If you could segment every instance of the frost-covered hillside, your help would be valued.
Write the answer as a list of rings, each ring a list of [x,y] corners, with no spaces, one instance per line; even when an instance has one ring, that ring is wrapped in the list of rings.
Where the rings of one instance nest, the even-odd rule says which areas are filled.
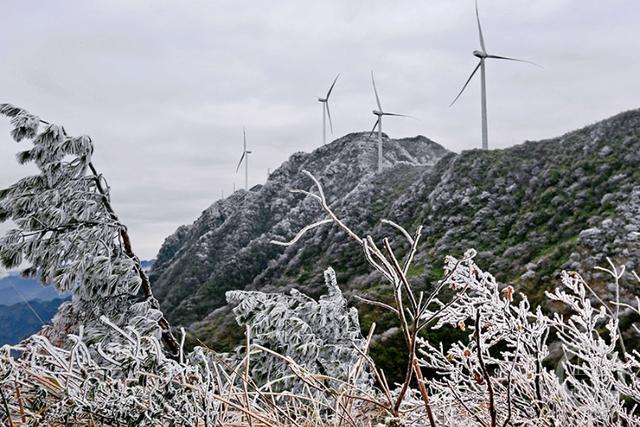
[[[254,187],[248,192],[241,190],[207,208],[194,224],[180,227],[175,234],[166,239],[151,274],[154,291],[168,316],[185,325],[202,319],[216,309],[225,305],[224,292],[230,289],[261,288],[270,282],[274,287],[299,282],[300,267],[309,254],[283,253],[282,249],[270,244],[268,240],[288,238],[294,231],[319,217],[320,213],[316,206],[305,201],[304,195],[290,193],[291,188],[308,188],[309,180],[300,173],[304,168],[323,180],[331,201],[338,207],[338,211],[349,216],[350,225],[363,233],[375,224],[382,210],[401,195],[412,182],[435,165],[449,151],[425,137],[385,141],[385,171],[380,175],[375,174],[377,143],[365,133],[354,133],[339,139],[308,154],[298,152],[272,173],[266,184]],[[321,282],[323,268],[319,265],[306,271],[308,285],[301,287],[313,294],[316,280]],[[320,232],[329,234],[322,237],[322,245],[338,244],[342,239],[341,233],[328,227]],[[332,249],[335,256],[340,257],[345,247]]]
[[[292,188],[309,189],[311,182],[300,171],[305,168],[319,178],[336,212],[358,233],[381,237],[380,218],[389,218],[408,228],[424,224],[424,239],[418,254],[420,268],[408,272],[417,286],[425,287],[440,277],[444,254],[459,254],[471,246],[479,250],[478,263],[496,273],[498,279],[530,293],[534,299],[550,286],[561,268],[581,270],[605,295],[606,289],[602,274],[593,271],[608,255],[634,269],[640,257],[640,196],[640,111],[634,110],[554,139],[525,143],[508,149],[487,151],[473,150],[454,155],[425,137],[386,141],[386,171],[374,176],[376,145],[366,134],[350,134],[309,154],[297,153],[275,171],[265,185],[242,191],[212,205],[191,225],[181,227],[165,241],[151,275],[154,290],[166,315],[176,324],[188,326],[195,334],[215,346],[224,346],[229,338],[227,324],[233,324],[225,307],[224,292],[230,289],[282,290],[294,286],[310,294],[319,292],[323,268],[333,265],[348,296],[354,288],[376,296],[380,280],[357,254],[360,249],[346,240],[342,232],[330,224],[312,231],[301,244],[285,249],[269,244],[269,239],[288,239],[303,226],[323,218],[316,201],[287,191]]]

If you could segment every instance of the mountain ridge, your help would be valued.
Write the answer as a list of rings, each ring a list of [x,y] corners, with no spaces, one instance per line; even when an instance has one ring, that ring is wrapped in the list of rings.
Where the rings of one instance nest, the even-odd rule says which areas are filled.
[[[41,329],[44,323],[48,323],[55,314],[62,303],[71,297],[60,297],[48,300],[37,299],[26,302],[19,302],[9,305],[0,305],[0,324],[2,324],[2,328],[0,328],[0,346],[7,344],[16,344],[36,333]]]
[[[267,183],[253,187],[250,191],[240,190],[223,200],[213,203],[191,226],[181,226],[174,235],[167,238],[157,257],[157,263],[151,271],[154,293],[161,300],[171,299],[177,288],[167,289],[159,273],[171,276],[172,266],[177,258],[185,257],[178,248],[191,250],[189,256],[201,259],[201,265],[186,272],[195,276],[182,277],[185,288],[181,289],[176,298],[181,300],[194,286],[207,279],[202,273],[209,273],[207,266],[211,260],[204,252],[218,250],[215,265],[224,268],[224,258],[234,256],[241,259],[247,246],[252,246],[251,251],[275,258],[281,250],[268,242],[273,238],[286,239],[293,229],[300,228],[319,214],[312,206],[298,203],[305,198],[290,192],[291,187],[308,187],[308,180],[299,172],[304,168],[327,180],[325,190],[341,196],[347,195],[373,177],[377,158],[375,141],[363,133],[351,133],[310,153],[295,153],[281,166],[272,172]],[[447,152],[443,147],[423,137],[389,140],[385,137],[385,165],[393,167],[384,171],[383,176],[393,177],[393,170],[433,167],[438,159]],[[233,235],[234,239],[224,241],[206,238],[214,228],[216,235]],[[195,251],[194,246],[184,246],[185,241],[199,239],[200,246]],[[267,266],[264,261],[260,270],[254,269],[256,275]],[[218,303],[224,303],[224,296],[219,294]],[[181,302],[187,311],[190,307],[188,302]]]
[[[385,140],[386,170],[375,175],[375,142],[364,133],[353,133],[306,154],[296,153],[270,176],[270,181],[247,192],[241,190],[208,208],[193,225],[181,227],[165,241],[151,275],[154,291],[170,320],[187,328],[213,346],[224,344],[233,323],[224,302],[225,289],[256,289],[279,292],[295,287],[314,296],[324,268],[333,266],[346,295],[358,292],[384,297],[384,291],[360,255],[358,247],[333,226],[319,227],[292,247],[284,249],[268,244],[269,239],[289,240],[300,228],[324,217],[315,201],[296,195],[284,195],[285,186],[308,190],[312,183],[299,172],[306,167],[322,182],[326,194],[336,213],[359,234],[371,234],[376,238],[394,233],[378,223],[381,218],[389,218],[411,230],[420,225],[425,225],[417,262],[423,266],[411,272],[411,280],[425,288],[440,278],[443,255],[458,254],[472,246],[478,249],[478,262],[503,282],[530,293],[534,301],[539,300],[544,290],[555,285],[554,276],[562,268],[580,270],[604,294],[608,293],[604,277],[592,268],[605,262],[606,255],[626,264],[628,270],[637,269],[640,256],[638,243],[640,176],[636,166],[640,160],[640,110],[631,110],[555,138],[529,142],[498,150],[468,150],[456,155],[441,147],[420,163],[415,141],[431,141],[424,137]],[[198,259],[184,255],[197,248],[201,250]],[[250,221],[263,222],[264,227],[250,228]],[[208,240],[207,233],[216,242],[197,246]],[[408,152],[415,160],[404,162]]]

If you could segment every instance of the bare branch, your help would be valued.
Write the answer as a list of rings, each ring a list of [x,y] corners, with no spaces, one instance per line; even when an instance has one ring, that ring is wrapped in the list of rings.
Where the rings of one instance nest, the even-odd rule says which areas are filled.
[[[381,301],[370,300],[366,298],[355,295],[355,298],[365,303],[383,308],[392,312],[396,314],[397,315],[399,311],[395,308],[387,304],[380,302]]]
[[[400,231],[401,234],[406,238],[410,245],[414,245],[414,240],[408,232],[402,227],[396,223],[390,220],[386,219],[381,219],[381,223],[389,225]]]
[[[274,240],[271,240],[270,243],[281,246],[286,246],[284,247],[290,246],[294,244],[307,232],[322,225],[333,222],[333,219],[325,219],[306,226],[299,231],[293,239],[287,242],[282,242]]]

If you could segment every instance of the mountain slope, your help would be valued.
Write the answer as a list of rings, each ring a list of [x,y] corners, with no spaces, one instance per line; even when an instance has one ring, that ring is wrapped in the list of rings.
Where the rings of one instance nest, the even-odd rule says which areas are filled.
[[[603,274],[592,271],[595,266],[605,264],[607,255],[626,265],[627,270],[637,270],[640,259],[640,189],[640,110],[633,110],[555,139],[527,143],[503,150],[466,152],[443,159],[432,174],[427,174],[391,207],[398,221],[424,224],[426,263],[448,253],[459,253],[470,246],[480,250],[478,261],[501,280],[538,292],[548,286],[560,268],[576,270],[597,283],[604,278]]]
[[[315,200],[287,192],[288,187],[309,190],[311,183],[300,171],[308,168],[324,185],[325,193],[338,215],[359,234],[371,234],[375,239],[395,232],[379,224],[380,218],[389,218],[412,230],[419,224],[425,225],[418,265],[410,274],[416,286],[425,288],[441,276],[441,262],[445,254],[458,255],[471,246],[479,250],[478,263],[502,280],[528,292],[536,300],[545,288],[556,285],[555,276],[560,268],[580,269],[607,297],[604,277],[592,270],[608,256],[627,264],[628,269],[637,269],[640,258],[640,170],[640,111],[634,110],[554,139],[526,143],[503,150],[470,150],[456,156],[423,137],[385,142],[387,167],[382,174],[371,174],[375,167],[375,144],[363,134],[350,134],[309,154],[295,154],[276,171],[265,185],[238,192],[208,208],[194,224],[180,227],[163,245],[151,274],[154,291],[173,324],[189,326],[195,335],[219,348],[231,341],[232,321],[224,304],[224,290],[233,289],[285,290],[293,286],[312,295],[317,294],[323,269],[332,265],[347,295],[355,292],[385,297],[385,292],[360,255],[360,249],[335,227],[328,225],[314,230],[294,246],[284,249],[267,243],[271,239],[288,240],[303,226],[324,218]],[[370,320],[370,308],[362,308],[364,328]]]
[[[238,191],[226,199],[216,202],[202,214],[194,224],[180,227],[175,234],[166,239],[150,275],[156,296],[162,303],[163,311],[176,323],[185,325],[201,320],[212,311],[225,304],[224,291],[231,289],[261,288],[270,281],[273,275],[268,273],[282,263],[283,249],[269,243],[271,239],[288,239],[300,228],[318,219],[321,213],[316,205],[302,195],[289,192],[293,188],[309,189],[311,182],[300,170],[306,169],[324,181],[327,194],[340,212],[349,212],[351,225],[366,231],[378,218],[362,203],[364,198],[381,209],[387,206],[401,194],[407,186],[448,153],[443,147],[423,137],[385,141],[385,172],[380,175],[374,174],[377,156],[376,143],[365,134],[350,134],[309,154],[298,153],[273,172],[265,185],[255,187],[248,191]],[[321,281],[322,269],[312,272]],[[343,245],[335,245],[338,253]],[[291,277],[280,278],[291,282]]]

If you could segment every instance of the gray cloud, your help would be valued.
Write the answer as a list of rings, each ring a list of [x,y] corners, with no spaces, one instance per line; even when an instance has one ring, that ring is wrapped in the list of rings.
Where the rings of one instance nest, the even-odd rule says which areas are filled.
[[[18,104],[49,120],[61,123],[73,134],[90,134],[97,146],[96,164],[111,181],[115,206],[131,230],[141,256],[153,257],[163,239],[180,224],[190,222],[211,202],[243,180],[234,170],[241,148],[241,128],[246,125],[253,156],[251,184],[263,182],[268,168],[275,168],[294,151],[310,151],[321,143],[320,106],[314,99],[325,91],[336,72],[342,72],[331,104],[336,136],[371,128],[373,100],[368,72],[374,68],[384,107],[416,116],[419,120],[389,120],[386,131],[395,137],[425,134],[455,152],[480,146],[478,84],[474,84],[452,109],[448,105],[476,63],[470,52],[478,46],[472,0],[308,2],[289,0],[276,2],[222,1],[58,1],[34,3],[3,1],[0,80],[3,84],[3,101]],[[551,137],[638,105],[640,65],[638,56],[640,4],[632,0],[481,0],[481,12],[488,49],[498,54],[523,57],[541,63],[545,69],[514,63],[489,63],[488,70],[490,144],[499,149],[530,139]],[[28,171],[11,160],[18,148],[9,141],[7,124],[0,123],[0,185],[7,185]]]

